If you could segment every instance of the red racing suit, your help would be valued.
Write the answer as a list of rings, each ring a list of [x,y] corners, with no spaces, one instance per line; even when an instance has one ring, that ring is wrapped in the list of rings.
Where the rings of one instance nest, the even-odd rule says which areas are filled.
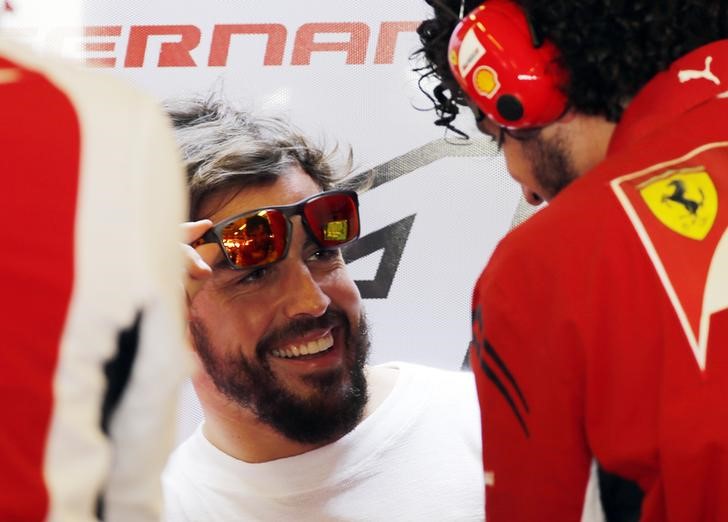
[[[643,521],[724,521],[728,519],[728,104],[728,41],[718,41],[689,53],[650,81],[632,102],[615,130],[605,161],[567,187],[549,206],[512,232],[500,243],[474,289],[471,358],[481,403],[486,484],[486,519],[490,522],[577,521],[606,513],[616,520],[625,502],[619,493],[627,491]]]
[[[10,42],[0,40],[0,101],[4,110],[0,131],[0,175],[2,179],[0,285],[3,291],[3,310],[0,319],[0,517],[3,522],[43,520],[85,522],[98,519],[123,522],[159,521],[161,511],[160,473],[172,444],[177,398],[184,373],[183,296],[179,281],[183,266],[177,241],[178,225],[185,217],[184,176],[171,128],[154,101],[112,78],[58,61],[40,58]]]

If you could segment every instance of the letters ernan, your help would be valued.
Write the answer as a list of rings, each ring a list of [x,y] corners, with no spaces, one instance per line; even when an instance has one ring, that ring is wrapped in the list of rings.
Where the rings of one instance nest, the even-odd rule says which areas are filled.
[[[197,67],[202,65],[195,60],[192,51],[197,50],[202,40],[210,42],[205,66],[214,67],[227,66],[230,49],[237,45],[243,48],[245,39],[262,38],[266,41],[262,61],[263,66],[283,66],[289,33],[288,27],[279,23],[260,24],[217,24],[212,27],[210,38],[202,38],[208,29],[193,25],[134,25],[127,28],[117,25],[84,27],[82,46],[87,64],[94,67],[112,68],[121,65],[126,68],[135,68],[147,66],[170,67]],[[364,22],[320,22],[303,24],[296,30],[290,55],[290,65],[310,65],[313,53],[329,52],[344,53],[346,57],[346,64],[365,64],[370,40],[372,36],[372,27]],[[376,37],[376,45],[371,64],[390,64],[394,62],[396,45],[400,33],[415,32],[420,21],[385,21],[380,23]],[[328,35],[324,41],[316,35]],[[342,35],[340,39],[330,37],[338,34]],[[158,56],[152,56],[158,47]],[[126,39],[126,50],[122,46]],[[194,54],[200,56],[199,51]]]

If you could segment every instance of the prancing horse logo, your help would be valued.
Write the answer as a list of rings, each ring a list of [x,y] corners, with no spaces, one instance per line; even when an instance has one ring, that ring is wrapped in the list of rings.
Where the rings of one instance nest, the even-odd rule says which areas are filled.
[[[663,204],[667,201],[672,201],[684,206],[687,211],[694,217],[697,213],[698,209],[702,206],[705,199],[705,196],[702,189],[698,188],[701,198],[700,202],[687,198],[685,195],[686,190],[684,182],[678,178],[669,182],[668,185],[674,188],[673,194],[663,195],[662,200]]]
[[[717,215],[718,209],[718,194],[710,175],[703,166],[697,166],[684,168],[677,170],[669,170],[656,175],[640,183],[636,187],[650,210],[659,221],[673,231],[686,237],[699,241],[705,238],[710,231]]]

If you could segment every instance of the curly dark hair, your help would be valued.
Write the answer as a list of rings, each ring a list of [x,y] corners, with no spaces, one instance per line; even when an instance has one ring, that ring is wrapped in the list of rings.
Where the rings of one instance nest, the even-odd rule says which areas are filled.
[[[551,40],[560,51],[560,65],[569,72],[569,83],[562,87],[570,107],[581,113],[603,116],[611,121],[618,121],[626,105],[649,80],[679,57],[707,43],[728,37],[726,14],[728,0],[668,0],[664,2],[653,0],[557,0],[545,2],[541,0],[514,0],[524,11],[542,37]],[[427,77],[435,76],[440,82],[430,95],[437,115],[436,124],[450,128],[459,111],[458,105],[464,105],[464,96],[450,71],[447,58],[447,48],[450,35],[459,20],[461,0],[424,0],[434,8],[434,17],[423,22],[417,30],[423,47],[413,55],[424,57],[426,64],[415,69],[421,74],[420,86]],[[463,12],[468,13],[483,2],[476,0],[465,0]]]

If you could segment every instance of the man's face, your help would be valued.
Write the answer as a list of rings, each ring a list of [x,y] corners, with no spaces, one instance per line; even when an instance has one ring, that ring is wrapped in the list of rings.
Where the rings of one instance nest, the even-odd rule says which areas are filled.
[[[521,185],[525,200],[534,205],[538,205],[545,201],[549,201],[579,175],[569,152],[566,141],[553,124],[527,137],[517,139],[505,132],[502,136],[500,127],[485,116],[478,123],[479,130],[497,140],[502,139],[502,146],[509,174]]]
[[[335,439],[353,429],[361,417],[367,398],[366,383],[363,371],[369,345],[358,290],[347,272],[340,251],[322,251],[304,232],[300,216],[294,216],[290,248],[285,259],[275,264],[252,270],[232,270],[222,262],[213,266],[213,274],[190,303],[190,328],[195,346],[207,372],[221,395],[255,414],[257,418],[290,439],[298,442],[317,443]],[[263,207],[292,204],[321,191],[318,185],[298,167],[292,167],[272,184],[244,189],[229,199],[219,197],[205,203],[202,214],[212,211],[210,218],[215,222],[242,212]]]

